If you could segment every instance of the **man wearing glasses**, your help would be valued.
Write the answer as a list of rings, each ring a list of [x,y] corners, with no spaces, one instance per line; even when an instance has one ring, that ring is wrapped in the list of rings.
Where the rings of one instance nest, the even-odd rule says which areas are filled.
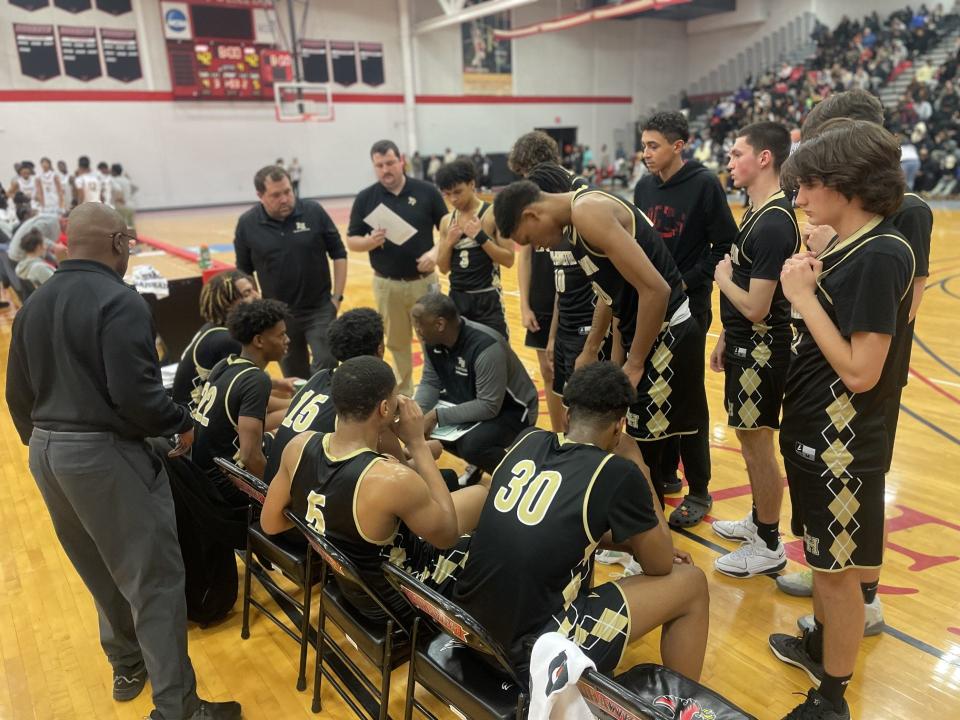
[[[232,720],[241,717],[238,703],[211,703],[198,699],[194,673],[188,656],[184,572],[169,481],[161,464],[144,439],[179,436],[171,457],[185,453],[193,442],[192,422],[186,409],[171,402],[162,385],[149,307],[136,291],[123,283],[131,248],[137,241],[118,213],[102,203],[83,203],[71,212],[67,227],[69,254],[52,278],[35,292],[15,318],[8,362],[6,399],[21,441],[29,446],[29,466],[44,499],[61,545],[94,599],[98,609],[101,644],[113,669],[113,698],[119,701],[131,700],[141,693],[148,675],[153,687],[153,720],[209,719]]]

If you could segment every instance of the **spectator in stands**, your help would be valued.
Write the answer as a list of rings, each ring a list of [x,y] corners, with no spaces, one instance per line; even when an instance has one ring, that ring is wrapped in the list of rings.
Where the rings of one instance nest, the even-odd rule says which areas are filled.
[[[901,134],[901,166],[903,170],[908,190],[913,190],[916,177],[920,167],[920,161],[917,149],[909,137]]]
[[[31,283],[34,290],[48,280],[54,273],[54,267],[45,261],[46,250],[43,236],[39,229],[34,228],[27,233],[20,242],[20,247],[26,255],[16,266],[16,273],[18,277]]]

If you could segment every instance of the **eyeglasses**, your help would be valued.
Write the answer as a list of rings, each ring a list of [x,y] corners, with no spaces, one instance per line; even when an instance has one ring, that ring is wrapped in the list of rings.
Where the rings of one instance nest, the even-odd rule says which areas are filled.
[[[132,235],[125,231],[118,231],[110,234],[111,239],[115,240],[119,237],[127,239],[129,249],[135,248],[138,243],[138,238],[134,235]]]

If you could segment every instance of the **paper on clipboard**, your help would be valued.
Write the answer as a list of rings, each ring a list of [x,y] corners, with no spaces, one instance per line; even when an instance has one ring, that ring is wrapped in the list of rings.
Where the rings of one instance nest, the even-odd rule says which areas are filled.
[[[439,426],[435,427],[431,434],[431,439],[452,442],[459,439],[474,428],[478,426],[480,422],[468,422],[463,424]],[[453,407],[453,404],[442,400],[437,403],[436,408]]]
[[[416,234],[417,230],[397,214],[382,203],[381,203],[364,218],[364,222],[375,230],[381,228],[386,230],[386,239],[397,245],[402,245]]]

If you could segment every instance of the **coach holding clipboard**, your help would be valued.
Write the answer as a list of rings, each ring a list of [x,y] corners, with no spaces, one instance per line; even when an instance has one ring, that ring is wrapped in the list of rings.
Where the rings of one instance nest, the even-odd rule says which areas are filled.
[[[412,340],[411,310],[418,299],[438,287],[435,270],[436,260],[433,231],[447,211],[442,196],[434,185],[405,175],[403,157],[394,141],[380,140],[372,146],[370,153],[378,181],[358,193],[352,208],[346,241],[347,247],[353,252],[368,252],[374,274],[373,289],[378,311],[384,319],[385,345],[392,355],[400,392],[410,397],[413,393],[411,344]],[[404,240],[406,233],[396,234],[404,223],[413,227],[415,233]]]

